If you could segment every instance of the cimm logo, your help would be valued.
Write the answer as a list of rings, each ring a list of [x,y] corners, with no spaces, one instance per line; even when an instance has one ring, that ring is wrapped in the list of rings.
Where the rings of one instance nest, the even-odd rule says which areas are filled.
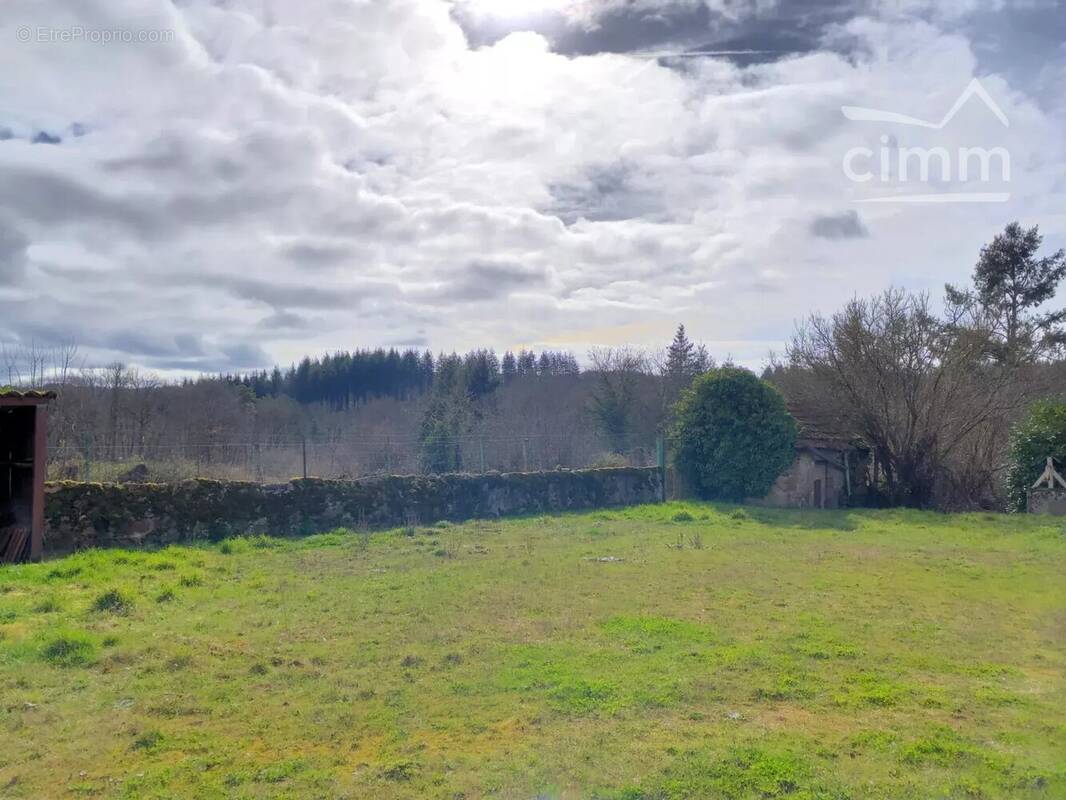
[[[1004,147],[966,146],[942,143],[929,146],[901,145],[899,137],[883,132],[878,149],[859,145],[844,153],[842,165],[845,176],[854,183],[867,185],[873,196],[859,198],[857,202],[896,203],[983,203],[1008,201],[1010,193],[1002,190],[1010,183],[1011,169],[1010,152]],[[939,122],[928,121],[898,112],[849,105],[841,106],[842,115],[851,121],[927,131],[920,138],[936,141],[940,132],[944,132],[967,103],[975,98],[981,101],[1004,128],[1009,128],[1009,120],[978,80],[974,78]],[[917,193],[913,189],[923,185],[927,187]]]

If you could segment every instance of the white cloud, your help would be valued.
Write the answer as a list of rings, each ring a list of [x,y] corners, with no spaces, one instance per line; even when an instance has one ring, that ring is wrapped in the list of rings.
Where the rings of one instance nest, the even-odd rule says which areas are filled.
[[[518,32],[484,48],[469,47],[445,0],[390,0],[386,2],[153,2],[10,2],[0,26],[0,129],[11,133],[0,149],[0,337],[74,335],[92,357],[170,368],[207,362],[245,367],[257,359],[287,362],[311,350],[427,339],[435,349],[564,342],[578,350],[623,334],[650,345],[683,320],[694,333],[757,360],[768,344],[785,339],[796,317],[895,282],[925,288],[964,278],[981,243],[1014,217],[1044,225],[1050,241],[1062,240],[1066,147],[1044,98],[993,74],[980,77],[1011,119],[1012,203],[992,206],[862,208],[860,236],[816,236],[813,220],[854,220],[853,188],[840,171],[843,152],[871,135],[840,115],[841,104],[879,106],[937,119],[980,68],[968,39],[928,21],[861,17],[833,29],[825,48],[790,60],[744,68],[719,60],[694,61],[679,69],[626,55],[561,56],[540,35]],[[75,24],[87,29],[167,29],[175,35],[166,43],[15,42],[19,27],[68,29]],[[951,135],[961,141],[993,131],[990,120],[967,116]],[[58,144],[30,144],[41,131],[62,139]]]

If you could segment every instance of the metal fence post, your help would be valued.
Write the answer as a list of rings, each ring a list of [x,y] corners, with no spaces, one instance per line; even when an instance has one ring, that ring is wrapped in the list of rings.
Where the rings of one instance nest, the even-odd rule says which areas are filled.
[[[83,481],[87,483],[91,481],[92,464],[93,456],[92,450],[93,444],[91,435],[87,433],[82,433],[82,446],[84,459],[83,474]]]
[[[479,438],[480,466],[480,471],[483,475],[486,471],[486,467],[485,452],[484,442],[483,438]]]
[[[307,448],[306,437],[303,437],[301,442],[302,448],[302,474],[305,481],[308,477],[307,460]]]
[[[666,502],[666,470],[665,441],[664,437],[660,435],[656,439],[657,466],[660,474],[660,496],[661,502]]]

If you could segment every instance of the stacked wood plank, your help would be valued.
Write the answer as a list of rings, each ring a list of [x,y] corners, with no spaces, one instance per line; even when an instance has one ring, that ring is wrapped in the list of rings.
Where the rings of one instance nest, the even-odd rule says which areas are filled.
[[[0,563],[17,563],[23,559],[30,537],[30,531],[27,527],[15,526],[0,529]]]

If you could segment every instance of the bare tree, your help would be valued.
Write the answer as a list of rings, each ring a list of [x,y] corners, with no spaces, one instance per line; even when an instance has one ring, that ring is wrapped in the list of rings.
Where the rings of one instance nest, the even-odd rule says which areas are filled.
[[[605,436],[613,452],[623,453],[631,443],[631,436],[638,405],[640,379],[646,370],[647,360],[644,354],[638,350],[627,347],[597,348],[590,351],[589,356],[595,381],[588,408],[589,412]]]
[[[1017,370],[988,358],[991,330],[951,326],[931,313],[927,296],[892,290],[869,300],[856,299],[829,319],[814,315],[799,327],[787,351],[791,363],[809,378],[792,389],[814,393],[808,402],[832,406],[872,448],[888,499],[895,504],[928,506],[964,472],[957,465],[984,453],[1001,422],[1023,399],[1014,382]]]

